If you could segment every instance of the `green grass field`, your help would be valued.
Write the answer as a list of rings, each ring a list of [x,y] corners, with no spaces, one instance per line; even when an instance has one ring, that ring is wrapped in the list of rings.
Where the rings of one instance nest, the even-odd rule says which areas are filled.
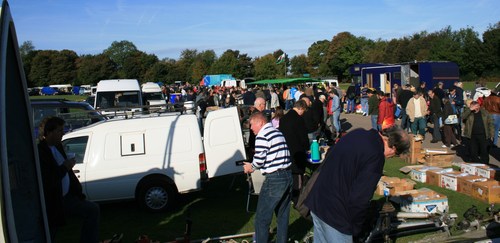
[[[64,99],[72,101],[85,101],[85,99],[89,96],[83,95],[51,95],[49,96],[30,96],[30,99]]]
[[[187,219],[192,220],[191,240],[253,232],[253,222],[255,213],[245,211],[248,186],[245,175],[240,174],[233,176],[227,176],[211,180],[202,191],[181,195],[177,206],[169,211],[160,213],[150,213],[140,209],[134,201],[101,204],[101,219],[100,230],[102,239],[109,238],[115,233],[124,233],[123,242],[133,242],[141,235],[147,235],[151,238],[163,242],[172,241],[176,238],[183,236]],[[417,183],[416,188],[426,187],[448,196],[450,212],[458,214],[460,221],[464,212],[473,205],[477,206],[485,216],[487,204],[460,193],[422,183]],[[301,241],[312,229],[312,223],[300,217],[296,210],[291,209],[289,232],[290,239]],[[79,222],[71,221],[69,225],[61,229],[57,236],[57,242],[77,242],[79,234]],[[383,173],[388,176],[395,176],[403,178],[410,177],[398,171],[405,164],[400,158],[394,158],[386,161]],[[400,238],[395,242],[407,242],[416,240],[433,233],[425,233]],[[454,236],[462,232],[451,230]],[[381,196],[374,196],[375,200],[380,200]],[[274,221],[271,227],[275,227]],[[252,198],[254,203],[256,198]]]

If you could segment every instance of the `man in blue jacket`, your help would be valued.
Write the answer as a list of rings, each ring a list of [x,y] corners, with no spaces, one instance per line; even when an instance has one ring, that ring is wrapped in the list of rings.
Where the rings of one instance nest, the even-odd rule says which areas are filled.
[[[409,138],[407,133],[399,127],[394,126],[384,130],[380,133],[373,129],[369,130],[357,129],[350,132],[341,138],[328,154],[324,161],[319,175],[304,204],[310,209],[314,225],[314,242],[353,242],[353,236],[358,235],[362,228],[369,205],[377,184],[382,174],[385,159],[409,151]]]

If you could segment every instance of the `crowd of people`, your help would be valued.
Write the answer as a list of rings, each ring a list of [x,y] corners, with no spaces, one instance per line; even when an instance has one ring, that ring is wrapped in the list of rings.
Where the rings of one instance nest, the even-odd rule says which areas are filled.
[[[385,93],[366,85],[360,89],[353,82],[345,92],[333,86],[324,88],[295,86],[278,88],[269,88],[269,92],[276,93],[281,97],[278,107],[265,106],[273,111],[278,111],[269,124],[259,120],[263,124],[255,129],[251,123],[251,129],[257,138],[256,142],[263,151],[253,157],[252,162],[246,164],[244,170],[247,174],[259,169],[266,176],[263,187],[270,187],[278,174],[287,174],[281,177],[291,188],[282,189],[270,199],[270,195],[262,196],[259,201],[255,223],[257,242],[267,242],[267,233],[274,209],[278,222],[277,243],[286,238],[288,218],[282,215],[289,211],[288,204],[296,205],[299,194],[305,180],[304,175],[306,168],[317,169],[307,160],[307,153],[312,140],[322,138],[329,130],[337,142],[324,160],[322,169],[305,203],[310,208],[313,220],[315,242],[352,242],[354,237],[360,233],[370,201],[377,183],[381,176],[385,159],[408,151],[410,139],[421,140],[431,137],[430,143],[443,143],[442,147],[467,146],[471,161],[489,164],[488,146],[497,146],[500,124],[500,92],[498,88],[484,95],[472,94],[473,99],[469,99],[458,81],[449,89],[444,91],[442,82],[431,88],[426,88],[426,83],[422,82],[418,87],[394,85],[390,93]],[[345,134],[340,123],[340,113],[357,113],[363,116],[370,116],[372,124],[371,129],[356,129]],[[289,160],[284,159],[285,155],[278,156],[273,150],[276,143],[269,137],[280,138],[280,145],[285,144],[289,154]],[[286,162],[286,166],[274,166],[277,158]],[[251,122],[262,109],[250,117]],[[396,120],[400,120],[402,125],[396,126]]]
[[[248,157],[250,161],[243,166],[244,173],[251,173],[259,169],[265,178],[259,197],[255,220],[255,242],[268,242],[268,233],[274,212],[278,221],[276,242],[287,242],[288,221],[291,205],[297,205],[297,201],[305,180],[306,169],[315,170],[319,166],[308,162],[308,151],[313,140],[323,140],[335,144],[322,162],[322,170],[305,203],[310,208],[313,220],[315,242],[353,242],[353,237],[359,234],[369,206],[369,201],[382,174],[385,159],[408,151],[411,137],[420,141],[432,136],[430,143],[443,143],[442,147],[468,146],[470,161],[489,164],[488,146],[497,146],[500,126],[500,88],[477,94],[472,94],[470,100],[458,82],[448,90],[443,90],[443,82],[429,89],[423,83],[418,87],[395,85],[389,94],[365,85],[361,88],[353,82],[345,91],[335,86],[319,87],[315,85],[292,85],[256,87],[245,89],[237,87],[202,87],[187,85],[161,87],[168,101],[172,101],[169,96],[176,93],[176,102],[193,101],[201,119],[208,110],[236,106],[245,106],[249,108],[249,115],[242,114],[242,120],[247,120],[251,131],[248,143]],[[72,170],[76,161],[65,153],[61,145],[64,120],[52,117],[45,119],[40,128],[39,151],[51,238],[54,239],[58,227],[64,223],[66,215],[78,216],[84,219],[81,242],[97,242],[98,236],[99,206],[85,199],[80,185]],[[371,127],[354,129],[348,133],[343,129],[340,118],[342,113],[356,113],[363,117],[370,117]],[[400,120],[400,126],[396,126],[396,120]]]

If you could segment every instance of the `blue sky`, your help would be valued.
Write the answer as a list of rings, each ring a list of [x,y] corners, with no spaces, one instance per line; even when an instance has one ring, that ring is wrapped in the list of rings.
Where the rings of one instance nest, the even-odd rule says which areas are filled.
[[[127,40],[135,44],[139,50],[152,54],[156,54],[160,59],[165,57],[178,59],[181,51],[188,48],[200,51],[212,49],[220,56],[227,49],[238,50],[252,57],[262,56],[282,48],[289,56],[305,54],[312,43],[321,40],[330,40],[339,32],[347,31],[357,36],[364,36],[372,40],[398,38],[422,31],[432,32],[441,30],[449,25],[454,31],[471,26],[481,36],[490,24],[494,24],[500,21],[500,0],[388,0],[378,1],[360,0],[356,1],[322,0],[299,1],[295,0],[254,0],[248,1],[238,0],[68,0],[10,0],[9,4],[14,18],[19,43],[30,40],[38,50],[58,50],[67,49],[76,51],[79,55],[100,53],[115,41]]]

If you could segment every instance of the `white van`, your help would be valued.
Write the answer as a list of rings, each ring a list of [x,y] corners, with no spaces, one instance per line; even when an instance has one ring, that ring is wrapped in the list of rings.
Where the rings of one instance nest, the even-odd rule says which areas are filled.
[[[246,85],[245,80],[224,79],[223,81],[222,79],[220,86],[223,87],[239,87],[245,89],[246,89],[247,86]]]
[[[193,115],[166,114],[126,119],[117,118],[97,123],[69,133],[63,137],[63,142],[66,152],[76,154],[77,163],[73,169],[81,182],[88,199],[95,201],[106,201],[130,199],[135,199],[146,208],[153,211],[157,211],[165,209],[173,202],[177,193],[183,193],[200,190],[202,180],[218,176],[241,172],[242,168],[234,163],[239,160],[244,160],[246,156],[238,113],[236,107],[209,112],[205,121],[202,136],[197,117]]]
[[[138,81],[135,79],[117,79],[113,80],[102,80],[97,83],[96,96],[94,106],[95,109],[100,110],[103,115],[111,115],[128,111],[135,112],[142,112],[142,106],[143,106],[141,90]]]
[[[80,88],[80,94],[89,95],[91,94],[91,85],[81,85]]]
[[[161,109],[165,109],[167,104],[164,96],[160,87],[157,83],[152,82],[148,82],[141,85],[143,101],[144,105],[150,106],[154,106],[149,108],[150,111],[157,111]]]
[[[322,81],[326,84],[324,85],[326,85],[330,87],[333,86],[334,83],[336,87],[340,87],[339,84],[338,80],[336,79],[326,79]]]

